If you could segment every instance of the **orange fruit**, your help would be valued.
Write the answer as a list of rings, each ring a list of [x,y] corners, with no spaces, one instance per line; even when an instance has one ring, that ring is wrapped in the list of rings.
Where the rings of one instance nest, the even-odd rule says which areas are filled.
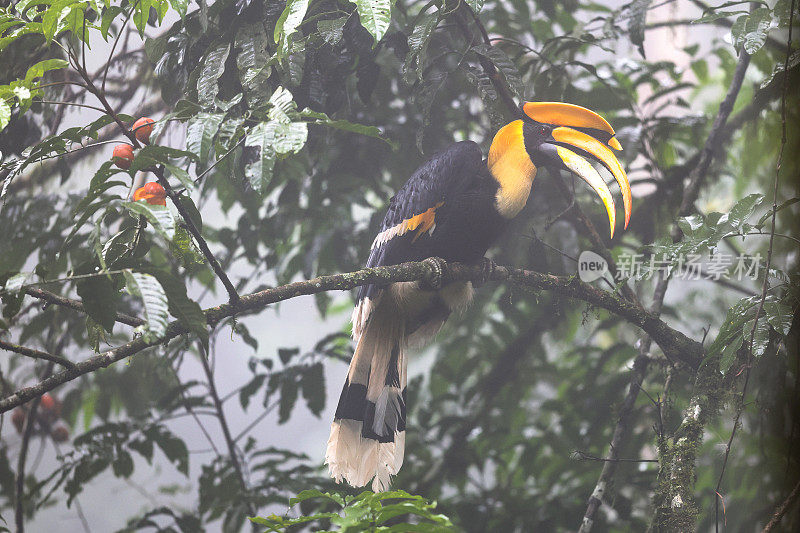
[[[166,206],[166,191],[158,182],[149,182],[134,192],[133,200],[136,201],[144,200],[151,205],[159,205]]]
[[[129,144],[123,143],[115,146],[112,153],[112,159],[115,165],[125,170],[129,169],[134,158],[133,151],[133,146]]]
[[[132,128],[137,140],[138,140],[144,144],[149,144],[149,139],[153,129],[154,120],[148,117],[143,117],[135,121]]]

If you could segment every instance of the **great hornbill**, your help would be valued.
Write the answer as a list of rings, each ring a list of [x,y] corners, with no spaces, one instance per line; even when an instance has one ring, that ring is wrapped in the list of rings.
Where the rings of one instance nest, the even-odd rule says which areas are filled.
[[[585,108],[565,103],[527,102],[520,105],[520,117],[497,131],[485,160],[476,142],[457,142],[422,165],[391,200],[380,230],[372,245],[367,268],[435,257],[450,261],[475,264],[483,260],[486,250],[527,202],[538,166],[547,166],[570,171],[587,181],[605,204],[612,238],[615,225],[615,202],[604,180],[584,156],[593,156],[611,172],[622,190],[626,228],[631,214],[631,191],[627,176],[610,148],[621,150],[613,129],[604,118]],[[422,344],[439,330],[452,311],[464,308],[471,301],[473,288],[470,282],[455,282],[436,290],[427,289],[418,282],[401,282],[386,286],[370,285],[361,287],[352,317],[353,337],[357,344],[333,421],[326,453],[330,474],[338,482],[345,480],[354,486],[364,486],[373,478],[373,491],[385,490],[403,462],[405,437],[407,365],[404,350],[410,344]]]

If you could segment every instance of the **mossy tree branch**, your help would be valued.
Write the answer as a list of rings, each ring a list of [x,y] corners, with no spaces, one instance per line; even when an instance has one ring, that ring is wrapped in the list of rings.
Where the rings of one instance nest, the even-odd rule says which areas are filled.
[[[208,325],[212,328],[225,318],[259,311],[271,304],[300,296],[336,290],[348,290],[366,284],[385,284],[394,282],[415,281],[434,287],[457,281],[476,281],[484,279],[485,271],[483,265],[448,264],[440,260],[426,260],[396,265],[364,269],[354,272],[324,276],[268,289],[242,296],[237,304],[224,304],[204,310]],[[703,355],[702,345],[671,327],[655,315],[616,295],[583,282],[573,276],[556,276],[528,270],[496,266],[487,279],[498,282],[506,281],[539,290],[546,290],[608,310],[642,329],[661,347],[666,356],[693,369],[698,367]],[[18,390],[0,401],[0,413],[5,412],[65,383],[149,348],[166,342],[175,337],[188,333],[187,328],[177,322],[171,322],[164,337],[150,340],[138,337],[123,345],[76,363],[75,367],[55,374],[35,385]]]

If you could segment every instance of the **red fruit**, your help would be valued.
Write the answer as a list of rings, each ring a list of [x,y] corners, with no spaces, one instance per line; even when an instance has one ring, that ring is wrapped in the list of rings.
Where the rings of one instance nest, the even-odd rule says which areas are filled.
[[[41,398],[40,403],[40,410],[43,419],[50,423],[55,422],[60,416],[62,407],[61,402],[53,397],[49,393],[45,393]]]
[[[137,139],[144,144],[149,144],[149,139],[153,129],[154,120],[148,117],[143,117],[134,122],[132,129]]]
[[[24,409],[18,408],[13,411],[12,418],[12,422],[16,429],[18,433],[22,432],[25,421],[26,415]]]
[[[166,191],[158,182],[149,182],[142,187],[136,190],[133,197],[134,201],[144,200],[151,205],[159,205],[166,206]]]
[[[66,442],[69,438],[69,431],[64,425],[60,425],[54,428],[53,428],[51,432],[51,436],[55,442]]]
[[[48,411],[52,409],[55,405],[55,401],[53,397],[48,393],[42,395],[40,402],[40,406],[43,411]]]
[[[115,165],[125,170],[129,169],[134,158],[133,151],[133,146],[129,144],[119,144],[114,147],[112,155],[112,159]]]

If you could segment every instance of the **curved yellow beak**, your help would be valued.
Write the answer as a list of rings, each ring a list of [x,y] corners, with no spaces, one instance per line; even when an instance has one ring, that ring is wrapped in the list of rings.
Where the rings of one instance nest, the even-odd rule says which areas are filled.
[[[579,176],[591,186],[600,197],[606,207],[613,239],[615,220],[615,205],[607,186],[601,177],[584,156],[589,155],[596,159],[611,172],[622,192],[625,218],[624,227],[628,226],[632,209],[632,198],[629,180],[622,166],[612,150],[621,150],[622,146],[615,137],[615,132],[608,122],[599,115],[588,109],[571,104],[552,102],[526,102],[521,107],[524,114],[534,121],[550,128],[549,137],[545,139],[537,149],[551,161],[555,161],[559,166]]]

